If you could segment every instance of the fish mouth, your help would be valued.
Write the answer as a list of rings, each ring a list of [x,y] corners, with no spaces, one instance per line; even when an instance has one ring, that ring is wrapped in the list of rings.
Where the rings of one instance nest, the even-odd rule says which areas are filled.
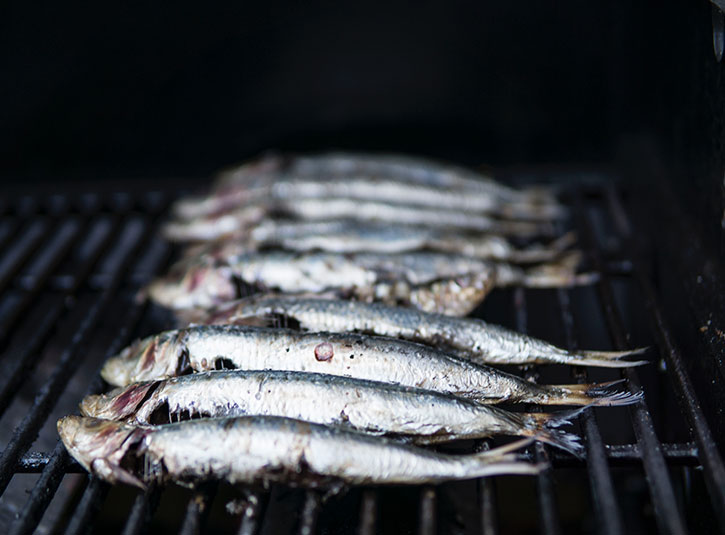
[[[117,388],[106,394],[86,396],[80,404],[80,413],[85,416],[109,420],[124,420],[131,416],[146,402],[159,386],[158,382],[134,384],[125,388]]]
[[[107,360],[101,371],[101,375],[106,382],[114,386],[126,386],[135,382],[161,379],[172,376],[188,373],[191,369],[191,365],[184,341],[185,331],[168,331],[134,342],[119,354]]]
[[[120,482],[144,488],[146,484],[133,474],[142,455],[143,440],[150,431],[130,426],[122,423],[72,415],[60,419],[57,424],[57,429],[61,439],[70,455],[92,474],[112,483]]]

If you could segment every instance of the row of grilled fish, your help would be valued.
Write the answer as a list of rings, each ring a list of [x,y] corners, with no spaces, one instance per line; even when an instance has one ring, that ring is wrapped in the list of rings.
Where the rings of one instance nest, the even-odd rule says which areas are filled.
[[[82,400],[80,417],[70,416],[58,421],[59,434],[73,456],[90,471],[110,481],[138,485],[170,480],[185,484],[211,478],[239,482],[275,482],[309,485],[434,482],[496,474],[532,474],[540,470],[511,453],[535,438],[579,455],[579,437],[558,429],[585,407],[629,404],[641,398],[611,384],[539,385],[487,365],[555,363],[617,367],[643,364],[621,358],[638,352],[565,351],[545,342],[476,320],[457,317],[468,314],[493,287],[515,284],[536,287],[563,286],[591,282],[593,274],[578,274],[579,253],[566,251],[574,237],[567,234],[547,244],[515,243],[505,236],[528,237],[552,234],[553,222],[566,212],[549,191],[535,188],[516,190],[462,169],[411,158],[332,154],[296,158],[266,157],[223,175],[211,196],[180,202],[165,232],[170,239],[195,241],[224,240],[192,246],[166,277],[151,284],[146,293],[159,304],[175,309],[183,326],[136,342],[106,363],[101,376],[117,390]],[[481,454],[452,456],[421,449],[419,445],[497,435],[523,436],[522,441]],[[523,414],[491,405],[497,403],[581,406],[574,411]],[[283,295],[262,294],[238,300],[249,286]],[[273,219],[280,215],[297,220]]]

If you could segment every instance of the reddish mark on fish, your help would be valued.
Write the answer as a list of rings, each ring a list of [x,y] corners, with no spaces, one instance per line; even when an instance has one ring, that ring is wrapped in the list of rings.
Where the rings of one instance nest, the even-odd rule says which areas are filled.
[[[204,278],[205,273],[205,269],[194,269],[191,273],[188,287],[188,291],[192,291],[198,287],[202,282]]]
[[[115,413],[117,413],[120,418],[130,414],[145,397],[150,388],[155,385],[151,383],[146,385],[134,386],[129,388],[115,398],[110,409]]]
[[[319,361],[327,361],[331,360],[334,354],[332,344],[325,342],[317,345],[314,349],[315,358]]]
[[[156,341],[153,341],[148,345],[141,358],[141,370],[145,371],[153,367],[155,360]]]

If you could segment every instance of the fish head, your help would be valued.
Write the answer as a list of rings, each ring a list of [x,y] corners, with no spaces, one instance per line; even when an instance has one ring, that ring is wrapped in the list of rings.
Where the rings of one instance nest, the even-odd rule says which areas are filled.
[[[144,488],[145,484],[131,472],[136,461],[142,455],[144,438],[153,431],[148,429],[133,427],[123,423],[71,415],[60,419],[57,424],[57,429],[61,439],[71,456],[79,462],[89,472],[111,483],[121,482]],[[134,458],[126,458],[128,454]]]
[[[127,418],[136,412],[143,402],[147,400],[148,398],[158,386],[159,382],[147,382],[145,383],[136,383],[124,388],[117,388],[107,393],[99,395],[90,395],[85,397],[80,404],[81,415],[85,416],[110,420],[122,420]]]
[[[188,262],[181,266],[176,266],[167,276],[157,279],[150,284],[147,291],[152,300],[166,307],[174,309],[182,309],[198,307],[208,308],[222,302],[237,298],[237,289],[231,269],[225,266],[216,266],[209,262]]]
[[[188,353],[184,341],[186,332],[182,331],[169,331],[134,342],[117,355],[108,359],[101,371],[102,377],[110,384],[116,386],[125,386],[136,382],[160,379],[182,374],[187,371],[190,365]]]

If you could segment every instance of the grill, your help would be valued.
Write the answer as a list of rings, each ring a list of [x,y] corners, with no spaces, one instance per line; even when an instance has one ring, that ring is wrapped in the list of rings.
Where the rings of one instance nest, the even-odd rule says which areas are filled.
[[[3,367],[0,382],[0,415],[3,432],[0,460],[0,522],[12,533],[81,533],[111,529],[129,534],[159,529],[187,534],[203,532],[266,533],[478,533],[537,532],[553,534],[574,530],[611,534],[654,531],[679,532],[725,529],[725,468],[701,404],[690,372],[697,356],[682,353],[670,328],[653,265],[657,267],[645,224],[631,221],[633,195],[605,176],[588,173],[586,180],[570,180],[562,195],[573,208],[572,223],[587,254],[588,268],[602,274],[597,285],[569,290],[496,290],[475,314],[573,349],[579,347],[623,349],[650,344],[650,366],[620,372],[632,391],[644,390],[645,400],[628,408],[594,409],[580,416],[574,430],[583,436],[587,454],[582,461],[538,443],[524,454],[548,468],[535,478],[502,477],[436,486],[389,488],[355,488],[336,496],[278,486],[267,489],[235,489],[222,484],[208,484],[192,491],[173,486],[138,492],[126,487],[111,487],[88,475],[68,456],[56,437],[55,420],[72,411],[83,396],[105,388],[98,374],[102,362],[133,339],[168,327],[168,315],[134,299],[138,289],[168,266],[174,252],[155,232],[176,192],[165,190],[106,194],[90,191],[78,194],[15,196],[0,206],[0,345]],[[524,371],[530,379],[546,382],[580,382],[619,379],[619,371],[532,367]],[[497,440],[447,446],[458,451],[490,448]],[[533,178],[514,173],[511,180]]]

